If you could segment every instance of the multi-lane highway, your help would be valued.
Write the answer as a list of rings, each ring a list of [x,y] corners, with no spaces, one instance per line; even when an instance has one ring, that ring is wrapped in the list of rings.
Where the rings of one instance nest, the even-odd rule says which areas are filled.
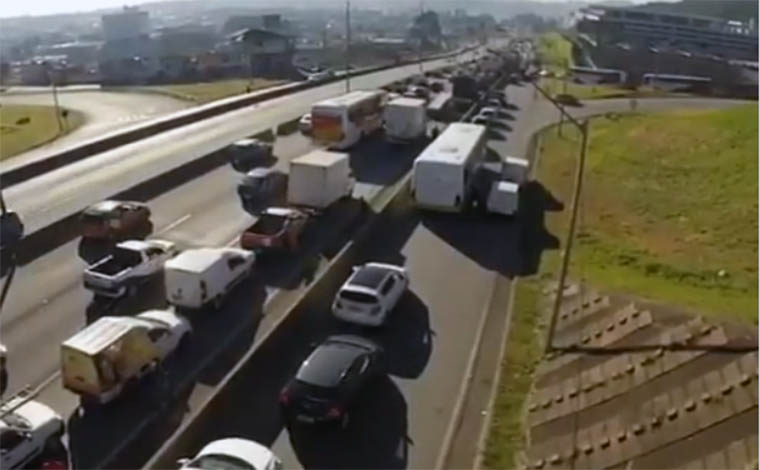
[[[58,99],[60,106],[80,112],[84,115],[84,121],[82,125],[68,134],[49,143],[0,162],[0,170],[4,171],[32,161],[38,160],[82,142],[99,137],[106,133],[175,111],[189,107],[191,103],[166,95],[150,93],[103,91],[93,87],[81,88],[72,88],[64,87],[58,89]],[[7,92],[0,94],[0,105],[35,105],[54,106],[51,90],[45,87],[35,87],[31,89],[11,89]]]
[[[311,104],[325,98],[337,95],[344,91],[345,83],[337,82],[288,95],[195,123],[123,146],[54,171],[7,189],[4,194],[7,204],[23,216],[27,231],[32,232],[70,214],[77,212],[87,205],[154,176],[226,146],[232,141],[262,130],[269,129],[281,123],[299,116],[310,109]],[[418,73],[419,67],[410,65],[352,78],[351,82],[353,89],[376,88],[397,79]],[[449,62],[443,59],[429,62],[427,67],[443,66]]]
[[[502,221],[462,220],[452,217],[422,217],[411,211],[378,238],[375,248],[366,254],[405,263],[411,274],[411,291],[385,340],[397,345],[397,366],[380,397],[389,408],[367,409],[391,420],[387,425],[404,436],[402,452],[386,465],[434,466],[480,320],[486,313],[496,276],[514,274],[516,228]],[[235,139],[299,115],[315,100],[342,92],[342,84],[331,84],[187,126],[104,154],[11,188],[6,194],[10,206],[21,213],[31,230],[166,169],[221,147]],[[39,398],[68,417],[74,410],[78,399],[62,389],[56,377],[59,343],[86,323],[90,295],[80,286],[82,263],[77,256],[77,242],[71,242],[19,269],[2,315],[2,341],[9,348],[10,392],[26,385],[45,384]],[[172,374],[176,380],[192,378],[175,403],[193,409],[237,358],[282,313],[275,300],[297,288],[304,273],[300,263],[263,266],[257,278],[242,288],[221,316],[204,319],[194,349]],[[240,209],[231,169],[219,168],[151,200],[157,237],[172,239],[185,246],[230,244],[252,220]],[[166,401],[150,395],[134,403],[119,404],[114,412],[94,418],[71,419],[69,442],[74,462],[81,467],[97,467],[135,433],[145,430],[137,425]],[[556,113],[544,101],[535,101],[531,87],[509,87],[510,100],[517,106],[503,138],[491,143],[502,154],[523,155],[530,133],[556,118]],[[393,182],[408,168],[413,155],[400,155],[371,142],[353,153],[351,160],[361,184],[357,194],[368,195]],[[309,465],[314,452],[291,443],[288,434],[268,425],[264,438],[253,422],[246,433],[272,445],[288,466]],[[303,344],[291,350],[286,341],[271,370],[262,369],[268,382],[255,406],[271,409],[270,393],[303,356]],[[281,165],[310,149],[310,143],[298,135],[278,140],[275,150]],[[639,110],[677,106],[729,106],[731,101],[641,101]],[[356,87],[372,87],[416,71],[416,67],[405,71],[389,71],[353,80]],[[589,114],[624,109],[627,101],[589,104],[575,112]],[[160,303],[160,289],[120,308],[129,312]],[[351,444],[356,454],[345,462],[327,462],[336,466],[359,466],[356,459],[366,459],[369,440]],[[236,346],[198,377],[207,359],[234,335]],[[156,448],[156,435],[146,432],[143,453],[133,453],[134,460],[123,464],[137,466]],[[182,420],[189,409],[167,407],[173,425]],[[333,327],[329,321],[315,324],[310,334],[319,335]],[[315,235],[317,241],[326,242],[336,233],[328,231]],[[338,218],[329,228],[339,233],[345,218]],[[227,425],[221,417],[218,429],[224,431]],[[340,440],[325,445],[346,445]]]

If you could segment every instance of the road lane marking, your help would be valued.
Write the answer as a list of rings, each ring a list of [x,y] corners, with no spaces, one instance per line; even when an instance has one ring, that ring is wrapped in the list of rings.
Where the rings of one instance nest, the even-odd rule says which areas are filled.
[[[157,232],[156,235],[159,235],[170,231],[186,221],[191,218],[192,214],[187,214],[177,219]]]

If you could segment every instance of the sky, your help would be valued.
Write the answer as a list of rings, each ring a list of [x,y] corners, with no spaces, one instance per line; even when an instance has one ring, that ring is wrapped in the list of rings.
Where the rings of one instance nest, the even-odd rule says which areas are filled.
[[[0,6],[0,17],[8,17],[26,15],[40,15],[71,12],[80,12],[104,8],[114,8],[122,6],[126,4],[133,5],[156,0],[68,0],[64,1],[58,0],[23,0],[25,1],[4,0]],[[569,0],[533,0],[544,2],[565,2]],[[631,0],[635,3],[645,3],[652,0]]]

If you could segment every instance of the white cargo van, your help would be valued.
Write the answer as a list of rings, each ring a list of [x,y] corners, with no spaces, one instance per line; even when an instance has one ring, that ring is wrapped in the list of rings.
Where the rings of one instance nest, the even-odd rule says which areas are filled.
[[[469,123],[452,123],[414,160],[412,185],[413,197],[418,207],[444,211],[463,211],[469,206],[473,193],[473,182],[478,163],[484,160],[487,140],[487,131],[485,126]]]
[[[413,142],[425,136],[427,131],[427,119],[426,104],[423,99],[401,97],[391,101],[385,106],[384,117],[385,136],[388,141],[394,143],[408,143]]]
[[[164,268],[166,295],[167,300],[170,304],[180,307],[191,309],[200,309],[212,304],[215,309],[221,308],[225,298],[235,285],[250,275],[255,259],[255,253],[246,250],[234,248],[201,248],[187,250],[167,262]]]
[[[324,209],[343,197],[351,196],[355,182],[349,164],[348,154],[323,150],[316,150],[290,161],[287,195],[288,204],[319,209]]]
[[[530,165],[528,160],[515,157],[507,156],[504,160],[504,178],[507,180],[520,185],[524,184],[527,179]]]

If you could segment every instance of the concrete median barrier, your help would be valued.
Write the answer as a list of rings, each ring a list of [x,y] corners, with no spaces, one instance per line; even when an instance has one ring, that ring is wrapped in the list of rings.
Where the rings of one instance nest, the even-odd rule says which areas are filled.
[[[297,131],[300,120],[300,117],[296,118],[281,124],[277,128],[277,136],[284,136],[289,135]]]
[[[99,138],[60,152],[43,159],[27,163],[0,173],[0,188],[6,188],[95,155],[172,129],[260,102],[344,79],[344,76],[336,76],[320,81],[305,81],[271,88],[240,96],[223,99],[165,117]],[[412,62],[405,62],[388,64],[370,67],[352,72],[350,76],[358,76],[407,65]],[[449,53],[426,58],[426,60],[435,60],[451,56],[455,53]]]
[[[176,468],[178,459],[192,455],[209,441],[207,429],[213,429],[213,423],[216,415],[229,404],[255,366],[255,359],[258,354],[264,354],[269,343],[276,342],[279,336],[285,335],[308,312],[323,308],[330,303],[336,291],[349,274],[352,266],[361,261],[359,257],[363,244],[374,231],[400,217],[412,207],[409,189],[410,176],[406,175],[400,182],[378,194],[371,204],[372,212],[367,223],[360,228],[349,243],[335,256],[324,270],[302,294],[291,305],[278,323],[273,326],[236,365],[224,378],[212,393],[180,428],[164,444],[143,468],[150,469]]]

